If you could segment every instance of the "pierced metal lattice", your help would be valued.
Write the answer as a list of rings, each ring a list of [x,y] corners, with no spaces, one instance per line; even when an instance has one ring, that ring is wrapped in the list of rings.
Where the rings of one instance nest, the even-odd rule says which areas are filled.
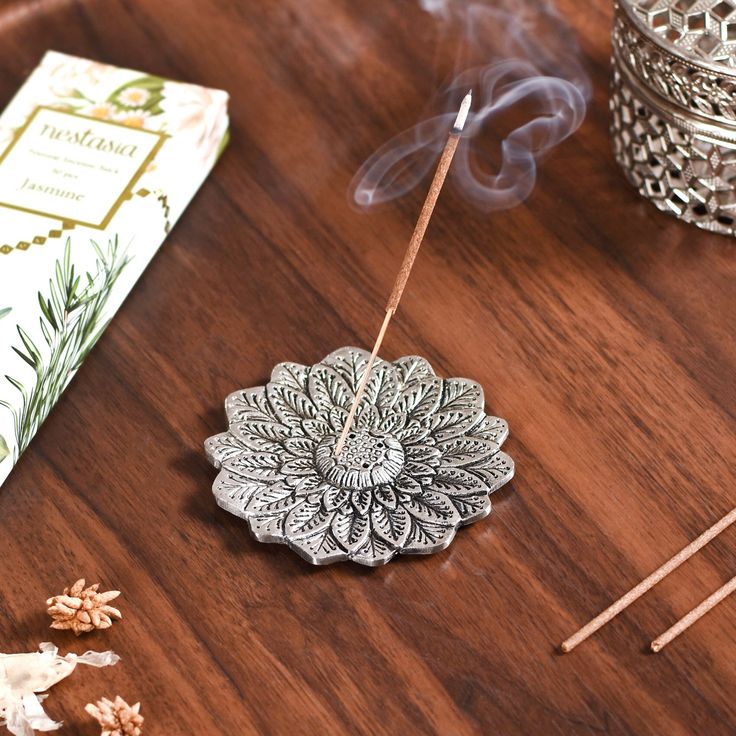
[[[622,0],[616,6],[613,34],[613,74],[610,102],[612,116],[611,131],[616,158],[631,183],[660,209],[705,229],[729,235],[736,234],[736,70],[736,1],[690,0]]]

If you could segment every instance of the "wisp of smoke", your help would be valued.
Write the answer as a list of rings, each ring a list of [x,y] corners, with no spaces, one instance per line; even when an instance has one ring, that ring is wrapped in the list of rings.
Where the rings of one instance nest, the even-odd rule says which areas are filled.
[[[351,182],[350,193],[355,204],[365,208],[400,197],[421,182],[433,167],[445,143],[460,100],[472,88],[475,101],[454,159],[451,175],[463,194],[484,210],[506,209],[523,201],[534,188],[539,157],[577,130],[583,120],[591,91],[590,82],[579,61],[579,50],[572,32],[548,0],[419,0],[423,9],[434,16],[443,35],[458,34],[454,79],[439,95],[438,105],[447,112],[425,119],[382,145],[362,166]],[[493,133],[506,117],[512,117],[515,125],[500,142],[499,162],[493,172],[478,164],[491,158],[478,139],[482,131]]]

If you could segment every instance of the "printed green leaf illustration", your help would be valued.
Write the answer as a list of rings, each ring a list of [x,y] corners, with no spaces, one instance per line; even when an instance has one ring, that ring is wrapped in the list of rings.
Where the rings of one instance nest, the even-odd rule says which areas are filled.
[[[219,144],[216,156],[216,161],[218,160],[229,143],[230,137],[230,133],[227,129],[224,134],[222,139]]]
[[[120,274],[129,261],[125,253],[119,253],[117,236],[104,251],[93,240],[91,243],[96,253],[95,271],[80,277],[71,261],[71,242],[67,241],[62,259],[56,262],[54,278],[50,279],[48,294],[38,293],[40,327],[46,347],[40,348],[20,325],[16,326],[21,343],[11,349],[36,372],[33,386],[26,386],[15,378],[5,375],[6,380],[22,395],[21,407],[16,408],[7,402],[0,401],[13,414],[17,456],[22,453],[107,325],[100,322],[111,291]]]
[[[2,435],[0,435],[0,462],[2,462],[10,453],[8,446],[6,441]]]
[[[0,308],[0,319],[1,319],[9,314],[12,310],[12,308],[8,307],[6,308]]]

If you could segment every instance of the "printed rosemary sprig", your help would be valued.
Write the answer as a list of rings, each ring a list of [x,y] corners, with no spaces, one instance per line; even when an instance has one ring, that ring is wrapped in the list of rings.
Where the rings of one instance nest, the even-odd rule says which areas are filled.
[[[5,375],[6,380],[21,393],[22,401],[20,407],[16,408],[8,402],[0,401],[13,415],[16,446],[14,454],[16,458],[22,453],[109,322],[100,323],[109,295],[120,274],[130,260],[120,252],[117,237],[109,242],[104,252],[96,242],[90,241],[97,255],[94,273],[87,272],[83,278],[76,274],[75,267],[71,262],[71,243],[67,241],[62,259],[56,262],[54,277],[49,282],[48,294],[37,293],[41,314],[39,319],[40,327],[46,346],[42,351],[21,326],[16,326],[22,346],[12,348],[35,372],[35,383],[28,388],[15,378]]]
[[[2,462],[10,453],[8,446],[6,441],[2,435],[0,435],[0,462]],[[6,317],[12,310],[12,308],[9,307],[5,308],[0,308],[0,319]]]

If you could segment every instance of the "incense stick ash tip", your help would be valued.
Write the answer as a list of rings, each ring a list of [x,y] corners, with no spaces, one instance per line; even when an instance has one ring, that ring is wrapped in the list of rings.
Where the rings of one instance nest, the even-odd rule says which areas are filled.
[[[470,90],[463,99],[452,129],[453,133],[458,133],[462,131],[465,125],[472,103],[472,90]]]

